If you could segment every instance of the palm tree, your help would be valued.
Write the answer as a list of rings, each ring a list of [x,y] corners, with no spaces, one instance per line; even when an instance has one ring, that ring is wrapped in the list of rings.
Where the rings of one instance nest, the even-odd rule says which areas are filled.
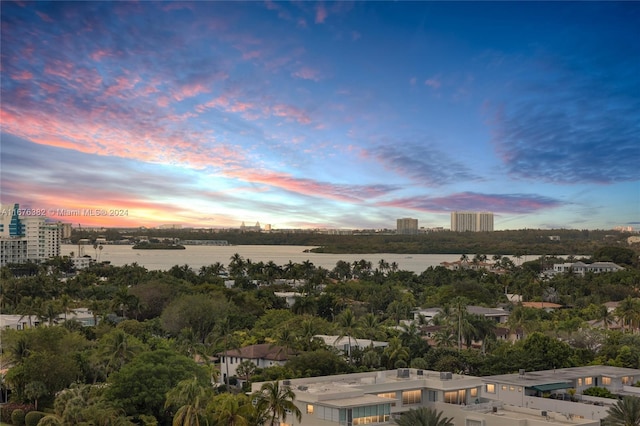
[[[200,426],[203,419],[205,421],[201,424],[209,424],[204,416],[206,403],[209,396],[209,389],[200,384],[198,379],[195,375],[193,378],[184,380],[178,383],[176,387],[169,391],[166,396],[165,409],[175,406],[179,407],[173,418],[173,426]]]
[[[348,337],[348,353],[349,363],[351,364],[352,360],[351,353],[351,340],[359,326],[354,313],[350,308],[346,308],[338,317],[338,321],[340,332],[336,340],[336,343],[345,337]]]
[[[215,425],[224,426],[249,426],[249,419],[253,406],[250,404],[247,396],[241,394],[235,395],[226,393],[216,396],[214,400],[215,406]]]
[[[104,346],[102,346],[102,355],[107,359],[106,368],[108,373],[119,370],[122,366],[128,362],[143,349],[134,337],[119,329],[115,329],[104,337]]]
[[[451,347],[455,346],[455,337],[447,328],[443,328],[434,334],[434,340],[437,347]]]
[[[288,387],[281,387],[279,381],[264,383],[256,396],[258,410],[267,412],[269,416],[269,424],[273,426],[277,425],[280,421],[285,422],[288,414],[292,413],[300,422],[303,414],[293,402],[295,398],[295,393]]]
[[[384,332],[380,323],[379,319],[376,315],[372,313],[368,313],[361,318],[360,322],[360,326],[364,336],[369,339],[374,340],[380,339],[384,337]]]
[[[612,312],[604,305],[600,305],[598,308],[598,315],[597,319],[599,319],[606,330],[608,330],[610,326],[614,323],[614,316]]]
[[[625,396],[623,399],[619,400],[609,408],[608,415],[604,420],[604,424],[607,426],[640,426],[640,398],[631,396]]]
[[[624,326],[627,331],[633,331],[636,327],[640,321],[640,300],[632,298],[633,297],[629,296],[621,301],[619,305],[615,311],[616,315],[622,322]]]
[[[398,419],[396,421],[397,425],[402,426],[454,426],[453,419],[454,418],[442,417],[442,413],[430,408],[424,407],[417,409],[412,409],[408,412],[404,414]]]
[[[467,300],[464,298],[459,296],[454,298],[452,302],[452,306],[455,320],[454,320],[457,328],[458,342],[458,351],[460,351],[462,347],[463,330],[466,326],[462,321],[466,321],[467,309]]]
[[[401,340],[397,337],[393,337],[389,342],[388,346],[383,349],[383,354],[387,356],[387,368],[391,369],[395,367],[396,362],[401,361],[407,362],[409,359],[409,351],[406,347],[402,346]]]

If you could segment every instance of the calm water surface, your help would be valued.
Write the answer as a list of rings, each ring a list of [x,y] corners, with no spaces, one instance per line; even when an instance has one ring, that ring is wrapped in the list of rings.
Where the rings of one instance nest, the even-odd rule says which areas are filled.
[[[101,251],[94,250],[92,246],[84,246],[84,254],[94,257],[99,256],[99,261],[109,261],[115,266],[136,263],[150,270],[166,270],[175,265],[182,265],[187,264],[196,271],[201,267],[219,262],[225,266],[229,264],[231,256],[238,252],[245,260],[249,259],[254,262],[265,262],[272,261],[281,267],[289,262],[300,263],[309,260],[316,266],[332,270],[338,261],[342,260],[350,262],[357,261],[364,259],[371,262],[375,268],[382,258],[389,263],[396,262],[400,270],[412,271],[419,274],[431,266],[437,266],[444,261],[453,261],[461,259],[459,254],[397,254],[387,253],[365,254],[339,254],[307,253],[303,251],[314,247],[297,246],[249,245],[223,246],[186,246],[186,250],[135,250],[129,245],[104,245]],[[72,252],[77,255],[78,251],[78,245],[62,245],[62,255],[68,255]]]

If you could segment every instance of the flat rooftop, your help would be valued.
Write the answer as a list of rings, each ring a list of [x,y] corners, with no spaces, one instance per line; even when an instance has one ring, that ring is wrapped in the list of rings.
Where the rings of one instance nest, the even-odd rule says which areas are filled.
[[[640,370],[613,366],[593,365],[595,366],[587,366],[566,368],[562,368],[551,370],[536,371],[526,372],[522,375],[518,373],[505,374],[501,375],[487,376],[481,378],[484,383],[502,383],[528,387],[546,384],[555,383],[571,382],[578,378],[588,377],[605,376],[616,378],[626,376],[637,376],[640,380]]]

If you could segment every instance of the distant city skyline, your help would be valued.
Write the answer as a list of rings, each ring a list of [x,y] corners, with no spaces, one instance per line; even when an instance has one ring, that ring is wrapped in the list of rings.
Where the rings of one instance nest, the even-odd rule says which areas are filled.
[[[260,222],[278,229],[394,229],[397,218],[417,218],[422,228],[449,227],[451,211],[492,211],[496,230],[532,228],[610,229],[630,226],[640,230],[640,51],[639,40],[640,2],[283,2],[3,2],[1,10],[1,102],[0,203],[53,212],[50,218],[85,226],[128,227],[178,224],[185,227],[230,228]]]

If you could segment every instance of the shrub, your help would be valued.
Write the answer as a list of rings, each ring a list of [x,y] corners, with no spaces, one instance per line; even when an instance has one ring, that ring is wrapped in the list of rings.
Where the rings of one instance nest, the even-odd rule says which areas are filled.
[[[18,408],[14,410],[13,411],[11,415],[11,423],[15,426],[25,426],[25,412],[22,408]]]
[[[6,423],[11,423],[11,415],[15,409],[22,409],[25,413],[29,411],[33,410],[33,405],[29,404],[21,404],[13,402],[8,402],[10,403],[0,404],[0,421]]]
[[[583,391],[583,395],[585,395],[604,398],[609,398],[616,399],[617,397],[611,393],[608,389],[599,387],[593,387],[586,389]]]
[[[38,411],[29,411],[25,416],[25,426],[37,426],[37,425],[40,420],[41,419],[46,416],[46,413]]]

